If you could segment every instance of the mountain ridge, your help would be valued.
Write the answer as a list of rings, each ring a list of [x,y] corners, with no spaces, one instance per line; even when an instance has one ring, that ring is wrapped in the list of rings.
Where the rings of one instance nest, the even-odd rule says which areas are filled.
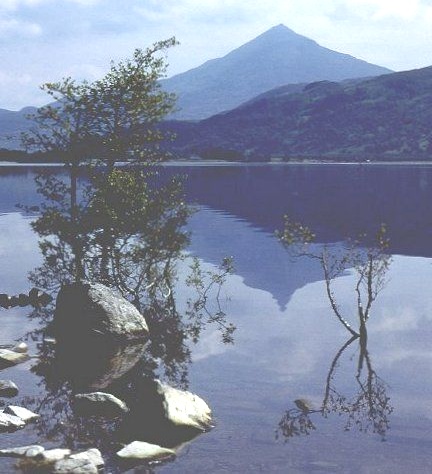
[[[288,93],[288,86],[271,91],[237,108],[195,123],[175,122],[166,123],[164,127],[173,129],[178,135],[172,149],[182,156],[199,156],[203,158],[217,158],[247,160],[268,160],[271,156],[286,160],[297,158],[320,159],[346,159],[354,161],[369,159],[401,160],[406,159],[430,160],[432,156],[432,67],[388,74],[368,79],[339,82],[321,81],[308,84],[300,91],[295,87]]]

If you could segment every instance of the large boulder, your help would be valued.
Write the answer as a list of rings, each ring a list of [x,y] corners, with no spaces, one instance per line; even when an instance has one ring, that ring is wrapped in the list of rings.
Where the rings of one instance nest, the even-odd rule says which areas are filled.
[[[146,338],[148,334],[148,327],[144,318],[132,304],[115,291],[100,283],[75,283],[62,287],[57,297],[55,314],[52,329],[58,338],[68,338],[92,334],[111,337],[122,340],[136,340]]]

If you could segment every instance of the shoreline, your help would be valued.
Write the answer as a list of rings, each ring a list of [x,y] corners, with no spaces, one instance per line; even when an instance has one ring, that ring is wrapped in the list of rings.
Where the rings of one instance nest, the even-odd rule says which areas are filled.
[[[367,162],[345,161],[336,162],[332,161],[305,161],[273,162],[269,161],[255,162],[232,161],[212,160],[193,160],[189,161],[185,160],[176,160],[178,161],[164,162],[159,164],[159,166],[168,167],[183,167],[188,166],[192,167],[197,166],[206,167],[204,166],[246,167],[269,166],[355,166],[359,167],[380,166],[432,166],[432,161],[379,161]],[[64,167],[64,163],[48,163],[18,162],[6,161],[0,163],[0,167]],[[119,164],[122,165],[128,164],[124,162]]]

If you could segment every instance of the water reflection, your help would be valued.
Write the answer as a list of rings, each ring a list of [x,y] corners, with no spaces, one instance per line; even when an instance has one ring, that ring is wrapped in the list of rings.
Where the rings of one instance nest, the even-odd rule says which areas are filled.
[[[286,411],[279,423],[276,433],[277,438],[281,437],[287,440],[295,436],[308,435],[317,428],[313,420],[317,413],[325,417],[332,413],[345,417],[344,430],[349,431],[354,428],[364,432],[372,432],[378,434],[384,441],[389,425],[389,417],[393,410],[387,392],[387,385],[377,374],[373,367],[371,358],[367,346],[367,323],[370,317],[373,304],[385,285],[387,272],[392,258],[386,252],[389,246],[385,225],[382,225],[372,240],[364,233],[358,240],[345,242],[344,245],[335,246],[325,245],[317,248],[313,246],[315,235],[310,229],[286,216],[284,230],[278,233],[279,239],[295,258],[311,258],[319,262],[323,272],[326,293],[332,312],[340,323],[352,336],[337,352],[330,366],[326,379],[326,384],[322,401],[319,408],[315,408],[308,400],[299,399],[294,401],[296,407]],[[349,270],[356,275],[354,290],[358,322],[358,329],[353,329],[353,325],[338,303],[333,287],[336,278],[342,275]],[[358,343],[358,357],[356,362],[353,356],[349,359],[354,366],[349,369],[354,375],[354,383],[348,388],[339,389],[335,379],[342,357],[354,343]]]
[[[389,418],[393,410],[387,391],[387,385],[378,375],[373,367],[371,357],[367,349],[365,336],[354,336],[345,343],[337,352],[330,366],[326,379],[324,394],[320,407],[315,409],[307,400],[295,400],[296,407],[286,411],[279,422],[275,437],[287,440],[295,436],[308,435],[317,428],[314,422],[314,417],[319,414],[325,417],[332,413],[344,417],[344,430],[349,431],[353,429],[357,429],[362,432],[374,432],[384,441],[389,427]],[[352,356],[348,358],[352,365],[350,369],[354,375],[354,382],[349,389],[339,389],[336,381],[337,377],[337,370],[341,363],[342,357],[354,342],[358,342],[357,350],[359,354],[357,360]]]
[[[42,421],[37,426],[40,436],[61,439],[64,446],[74,449],[84,446],[97,446],[109,455],[123,443],[135,440],[156,442],[168,448],[196,435],[196,431],[185,432],[170,425],[153,408],[149,387],[155,378],[162,379],[179,388],[187,389],[192,347],[208,324],[214,325],[220,330],[222,343],[232,343],[235,326],[227,320],[222,288],[232,268],[231,259],[224,259],[218,269],[205,267],[198,259],[185,254],[190,238],[184,227],[192,211],[185,203],[181,181],[176,177],[161,184],[154,170],[132,169],[114,169],[108,173],[90,170],[88,183],[76,189],[77,196],[71,197],[74,190],[65,180],[52,175],[38,178],[38,191],[44,198],[39,215],[32,224],[39,236],[43,263],[29,274],[32,284],[54,295],[64,285],[76,282],[97,281],[114,288],[137,307],[146,319],[150,332],[150,340],[125,346],[103,337],[66,334],[56,334],[56,341],[50,339],[55,303],[46,308],[37,308],[31,316],[40,318],[41,328],[29,336],[40,340],[38,360],[31,370],[40,377],[42,396],[24,399],[25,405],[41,414]],[[73,394],[87,391],[107,391],[125,401],[131,411],[126,418],[108,419],[95,416],[83,416],[74,410]]]

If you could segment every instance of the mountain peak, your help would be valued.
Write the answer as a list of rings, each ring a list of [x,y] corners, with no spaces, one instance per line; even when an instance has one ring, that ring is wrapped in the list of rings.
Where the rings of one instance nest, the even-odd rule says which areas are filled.
[[[313,40],[299,34],[279,23],[221,58],[211,60],[196,68],[163,81],[166,90],[178,94],[181,112],[176,114],[176,118],[196,119],[205,118],[217,113],[234,108],[258,95],[277,87],[289,84],[309,83],[323,80],[336,81],[353,78],[374,76],[387,73],[391,71],[344,54],[336,52],[321,46]]]
[[[313,44],[317,44],[315,41],[297,33],[293,30],[281,23],[270,28],[257,37],[246,44],[252,43],[262,38],[276,39],[289,40],[294,40],[306,42]]]

